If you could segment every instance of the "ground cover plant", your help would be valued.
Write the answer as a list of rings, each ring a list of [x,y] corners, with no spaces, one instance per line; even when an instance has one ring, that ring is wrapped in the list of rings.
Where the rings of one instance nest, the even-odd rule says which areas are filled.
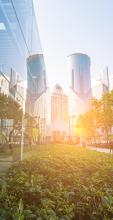
[[[7,174],[6,182],[1,184],[0,199],[0,219],[5,220],[30,220],[34,219],[39,220],[94,220],[108,220],[113,219],[113,156],[109,154],[101,153],[89,150],[84,148],[72,146],[54,145],[56,146],[46,146],[38,147],[37,145],[35,156],[14,165],[10,169]]]

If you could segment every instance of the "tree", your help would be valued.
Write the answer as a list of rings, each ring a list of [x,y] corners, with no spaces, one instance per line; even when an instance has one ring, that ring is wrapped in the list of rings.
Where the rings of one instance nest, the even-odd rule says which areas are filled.
[[[13,119],[16,124],[19,120],[20,122],[22,118],[22,110],[19,104],[14,100],[10,97],[3,94],[0,94],[0,119]]]
[[[32,143],[33,142],[34,143],[39,142],[40,134],[39,124],[37,122],[36,118],[31,116],[32,115],[30,115],[26,113],[25,116],[25,117],[27,120],[27,124],[25,132],[28,137],[30,142]]]
[[[80,138],[82,142],[83,141],[87,142],[87,140],[92,139],[92,137],[96,136],[97,132],[95,128],[95,122],[92,109],[90,110],[84,114],[79,116],[77,120],[76,127],[76,136],[77,134]]]
[[[86,138],[91,137],[99,136],[100,134],[104,136],[105,136],[107,145],[109,141],[109,136],[111,132],[111,130],[113,126],[113,91],[110,92],[105,94],[104,94],[100,100],[98,100],[94,98],[91,101],[91,106],[89,111],[82,115],[78,117],[77,121],[76,130],[77,130],[82,134],[78,134],[81,135]]]

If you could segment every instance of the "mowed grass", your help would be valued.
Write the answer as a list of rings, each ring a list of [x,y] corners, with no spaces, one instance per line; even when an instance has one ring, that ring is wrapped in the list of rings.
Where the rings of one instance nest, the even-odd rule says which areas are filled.
[[[37,146],[35,149],[35,155],[11,167],[7,174],[6,183],[6,187],[1,189],[0,204],[0,219],[19,220],[27,219],[48,220],[76,220],[88,220],[93,219],[98,220],[108,220],[113,219],[113,156],[110,154],[100,153],[95,151],[91,151],[85,148],[67,145],[47,145],[45,146]]]

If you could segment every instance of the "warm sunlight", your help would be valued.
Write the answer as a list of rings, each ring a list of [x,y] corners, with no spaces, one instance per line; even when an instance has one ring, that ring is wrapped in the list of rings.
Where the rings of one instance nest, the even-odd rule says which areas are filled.
[[[0,0],[0,220],[113,220],[113,1],[101,0],[90,1],[90,0],[25,0]]]

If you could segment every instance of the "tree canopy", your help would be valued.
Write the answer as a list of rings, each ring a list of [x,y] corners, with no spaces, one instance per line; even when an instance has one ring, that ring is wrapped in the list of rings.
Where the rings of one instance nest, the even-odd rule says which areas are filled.
[[[89,111],[78,117],[76,125],[76,134],[85,138],[93,138],[97,136],[102,136],[102,135],[106,138],[107,144],[111,133],[111,130],[113,126],[113,91],[111,91],[111,92],[104,94],[100,100],[98,100],[94,98],[91,101],[91,105]]]
[[[22,110],[20,106],[15,100],[8,96],[3,94],[0,94],[0,119],[14,119],[15,122],[20,121],[22,117]]]

